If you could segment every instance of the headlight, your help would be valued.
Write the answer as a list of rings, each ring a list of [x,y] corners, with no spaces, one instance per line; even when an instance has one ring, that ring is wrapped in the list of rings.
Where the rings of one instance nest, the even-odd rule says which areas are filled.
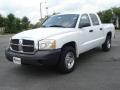
[[[54,40],[41,40],[43,41],[39,41],[38,46],[39,50],[44,49],[55,49],[56,47],[56,41]]]

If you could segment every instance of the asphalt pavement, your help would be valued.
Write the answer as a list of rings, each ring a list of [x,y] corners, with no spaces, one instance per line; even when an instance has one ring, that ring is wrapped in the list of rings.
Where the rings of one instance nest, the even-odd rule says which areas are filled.
[[[5,49],[8,45],[10,36],[12,35],[8,35],[0,36],[0,90],[120,90],[120,32],[117,32],[116,35],[116,39],[114,39],[112,43],[112,47],[111,51],[107,52],[104,52],[99,48],[94,49],[80,55],[79,59],[77,61],[77,65],[75,70],[74,71],[74,72],[67,74],[60,74],[55,67],[44,67],[37,65],[33,65],[25,66],[17,65],[13,63],[6,60],[4,53]]]

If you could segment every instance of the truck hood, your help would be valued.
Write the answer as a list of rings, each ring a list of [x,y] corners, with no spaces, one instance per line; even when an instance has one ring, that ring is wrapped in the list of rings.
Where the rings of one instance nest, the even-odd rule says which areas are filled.
[[[74,32],[75,31],[70,28],[37,28],[39,29],[34,29],[25,31],[17,34],[12,37],[12,39],[22,39],[35,40],[40,40],[53,36],[62,34],[70,32]]]

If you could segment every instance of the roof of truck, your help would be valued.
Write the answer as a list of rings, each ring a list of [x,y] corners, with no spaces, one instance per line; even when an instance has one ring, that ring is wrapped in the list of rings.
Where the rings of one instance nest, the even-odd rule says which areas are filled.
[[[91,13],[96,14],[95,12],[89,11],[66,11],[68,12],[64,11],[66,12],[62,12],[59,14],[82,14],[87,13],[87,14]]]

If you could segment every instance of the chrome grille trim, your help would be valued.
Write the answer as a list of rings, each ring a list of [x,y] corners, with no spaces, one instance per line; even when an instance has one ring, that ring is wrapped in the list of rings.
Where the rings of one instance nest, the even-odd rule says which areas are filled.
[[[34,41],[31,40],[25,40],[25,39],[11,39],[11,41],[10,41],[10,48],[12,51],[14,51],[14,52],[20,52],[20,53],[28,53],[28,54],[32,54],[35,53],[36,50],[35,50],[35,48],[34,48]],[[23,44],[23,40],[24,42],[29,43],[31,44],[31,41],[33,45],[25,45]],[[15,49],[15,48],[12,47],[15,46],[18,48],[18,50]],[[12,42],[16,40],[16,42]],[[12,41],[12,40],[14,40]],[[19,40],[17,41],[17,40]],[[19,41],[19,43],[18,42]],[[17,42],[17,43],[16,42]],[[25,48],[26,47],[26,48]]]
[[[16,45],[21,46],[19,45],[29,47],[35,47],[32,45],[25,45],[21,44],[23,45],[19,44],[16,44],[10,43],[10,45]]]

